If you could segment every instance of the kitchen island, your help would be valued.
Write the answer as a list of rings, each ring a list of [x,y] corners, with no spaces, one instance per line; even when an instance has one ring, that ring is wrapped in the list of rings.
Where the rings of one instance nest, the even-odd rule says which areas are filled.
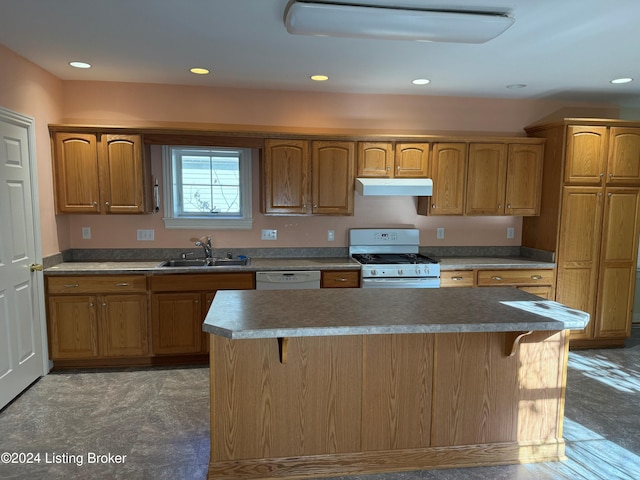
[[[585,328],[589,315],[515,289],[501,287],[481,289],[349,289],[217,292],[202,329],[210,334],[211,416],[211,451],[208,479],[255,478],[309,478],[393,471],[550,461],[564,459],[562,428],[569,330]]]

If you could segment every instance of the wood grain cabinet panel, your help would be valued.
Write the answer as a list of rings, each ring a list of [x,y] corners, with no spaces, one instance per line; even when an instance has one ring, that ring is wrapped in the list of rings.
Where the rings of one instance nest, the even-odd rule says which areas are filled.
[[[333,271],[323,270],[321,273],[321,288],[358,288],[360,285],[360,275],[359,271]]]
[[[423,178],[429,175],[429,143],[387,142],[358,142],[357,163],[357,177],[409,178]]]
[[[565,168],[565,183],[571,185],[601,185],[606,172],[606,168],[608,140],[608,128],[604,126],[584,126],[574,125],[567,128],[567,150]]]
[[[262,170],[262,212],[266,214],[299,215],[317,214],[334,215],[352,215],[353,211],[355,146],[355,142],[293,140],[267,139],[265,143],[265,152]]]
[[[431,177],[433,181],[433,191],[431,197],[418,197],[418,213],[424,215],[464,215],[464,206],[467,164],[467,143],[434,143],[431,162]]]
[[[284,140],[266,139],[265,144],[264,157],[262,173],[263,199],[263,213],[270,214],[306,214],[309,210],[309,184],[310,170],[308,141],[299,140]]]
[[[311,193],[312,201],[312,208],[311,213],[316,214],[353,215],[355,167],[354,163],[355,155],[355,144],[351,142],[335,142],[313,141],[312,146],[312,189]]]
[[[143,147],[141,134],[113,134],[56,132],[53,137],[53,161],[56,207],[58,213],[138,214],[145,213],[150,210],[149,200],[150,180],[143,156]]]
[[[475,272],[472,270],[448,270],[446,271],[441,271],[440,276],[441,284],[440,286],[444,288],[449,287],[475,287]]]
[[[85,295],[78,295],[70,297],[55,296],[48,299],[48,327],[50,355],[52,360],[65,359],[93,358],[98,356],[98,334],[96,301],[94,297]]]
[[[640,184],[640,127],[610,127],[609,142],[608,167],[606,182],[610,185],[636,185]]]
[[[469,153],[467,179],[466,206],[465,211],[466,215],[504,215],[505,188],[507,165],[507,146],[503,144],[479,144],[471,143],[469,147]]]
[[[392,177],[394,173],[394,151],[392,142],[358,142],[357,159],[357,177]]]
[[[427,143],[410,143],[398,142],[395,146],[395,167],[394,176],[398,178],[424,178],[428,176],[429,168],[429,153],[430,145]]]
[[[544,145],[518,144],[510,144],[508,148],[505,196],[505,215],[537,215],[540,211],[543,158]]]

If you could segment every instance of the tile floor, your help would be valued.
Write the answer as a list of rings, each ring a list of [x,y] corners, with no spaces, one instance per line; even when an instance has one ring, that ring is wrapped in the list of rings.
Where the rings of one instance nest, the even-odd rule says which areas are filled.
[[[0,478],[27,480],[52,479],[205,480],[209,455],[208,368],[176,368],[169,369],[109,371],[51,374],[41,379],[0,413],[0,452],[40,453],[40,463],[18,465],[0,463]],[[571,351],[566,401],[565,435],[568,461],[524,465],[426,471],[344,477],[339,480],[441,480],[500,479],[511,480],[568,479],[640,479],[640,326],[636,326],[626,349]],[[90,453],[101,455],[126,455],[123,463],[90,463]]]

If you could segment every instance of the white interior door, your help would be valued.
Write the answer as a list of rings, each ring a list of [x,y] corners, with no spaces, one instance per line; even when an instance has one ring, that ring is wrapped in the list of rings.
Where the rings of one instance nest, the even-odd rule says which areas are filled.
[[[40,252],[39,229],[35,227],[39,214],[34,210],[36,187],[32,174],[35,170],[35,155],[33,143],[33,119],[0,108],[0,409],[7,404],[35,380],[48,372],[44,349],[46,344],[43,317],[43,282],[42,273],[35,270],[41,258]]]

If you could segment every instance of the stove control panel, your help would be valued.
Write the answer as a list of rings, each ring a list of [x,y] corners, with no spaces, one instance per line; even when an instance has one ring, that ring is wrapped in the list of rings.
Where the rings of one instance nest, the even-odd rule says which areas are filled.
[[[382,266],[378,265],[362,265],[362,277],[365,278],[377,277],[375,278],[404,277],[440,277],[440,266],[437,264],[429,264],[425,265],[386,265]]]

